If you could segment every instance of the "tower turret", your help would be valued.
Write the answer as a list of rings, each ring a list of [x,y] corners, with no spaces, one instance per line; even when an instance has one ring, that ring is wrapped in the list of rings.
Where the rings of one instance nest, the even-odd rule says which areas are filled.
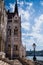
[[[18,16],[18,11],[17,0],[16,0],[15,9],[14,14],[17,14]]]

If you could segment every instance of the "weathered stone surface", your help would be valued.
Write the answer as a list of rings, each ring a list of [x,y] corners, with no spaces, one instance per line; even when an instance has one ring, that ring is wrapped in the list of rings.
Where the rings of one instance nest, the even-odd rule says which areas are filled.
[[[11,65],[1,60],[0,61],[0,65]]]
[[[43,65],[43,61],[35,61],[35,65]]]
[[[10,60],[6,58],[4,59],[0,59],[0,65],[43,65],[43,62],[41,61],[34,61],[36,62],[29,60],[23,60],[23,62],[17,59],[11,60]],[[25,62],[25,63],[24,64],[24,62]]]
[[[19,60],[14,60],[14,65],[22,65],[22,62],[21,64]]]

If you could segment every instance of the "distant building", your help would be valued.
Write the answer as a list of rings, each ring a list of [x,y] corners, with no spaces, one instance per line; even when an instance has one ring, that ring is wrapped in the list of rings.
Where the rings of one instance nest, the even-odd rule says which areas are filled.
[[[22,45],[22,40],[21,40],[21,17],[20,17],[18,12],[17,0],[16,0],[15,9],[14,12],[12,13],[9,10],[7,11],[5,10],[5,8],[4,8],[5,6],[4,6],[4,1],[1,1],[1,4],[0,5],[2,6],[0,8],[2,7],[2,11],[1,12],[2,13],[2,17],[1,18],[3,19],[1,20],[1,31],[2,31],[2,39],[0,44],[0,47],[1,49],[0,49],[0,52],[5,52],[6,55],[6,57],[10,58],[10,59],[19,58],[20,57],[22,58],[22,57],[25,57],[26,54],[26,49],[23,47],[23,45]],[[1,4],[2,4],[2,5]]]

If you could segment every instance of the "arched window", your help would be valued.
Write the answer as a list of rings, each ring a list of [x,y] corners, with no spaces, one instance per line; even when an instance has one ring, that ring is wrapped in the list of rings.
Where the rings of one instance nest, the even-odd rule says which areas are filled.
[[[16,26],[14,30],[14,35],[18,35],[18,28]]]

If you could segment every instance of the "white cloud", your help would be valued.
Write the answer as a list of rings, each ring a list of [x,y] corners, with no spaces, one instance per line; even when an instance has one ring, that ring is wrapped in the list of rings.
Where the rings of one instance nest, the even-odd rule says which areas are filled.
[[[33,2],[29,3],[30,7],[34,4],[32,3]]]
[[[10,8],[12,12],[14,12],[15,2],[14,4],[10,3],[9,4],[9,8]]]
[[[43,1],[40,1],[40,3],[43,7]]]
[[[26,44],[26,50],[34,49],[33,48],[32,46],[35,41],[34,40],[31,36],[30,40],[27,36],[27,38],[24,37],[22,40],[22,42],[25,46]]]
[[[19,2],[20,1],[16,2],[21,6],[25,5],[24,4],[24,2],[23,1]]]
[[[25,39],[22,39],[22,43],[26,44],[26,49],[29,50],[34,48],[32,46],[34,42],[36,45],[36,50],[41,50],[42,49],[41,46],[43,46],[43,35],[35,33],[31,33],[29,36],[29,32],[27,37],[26,35],[28,34],[26,34],[22,37]],[[28,37],[31,36],[30,38]],[[40,47],[40,48],[39,49],[39,47]]]
[[[29,5],[30,7],[34,4],[31,2],[27,3],[29,2],[25,2],[25,4]]]
[[[24,7],[22,6],[27,5],[29,9],[32,7],[33,3],[31,2],[27,3],[29,2],[21,1],[19,3],[19,0],[18,0],[17,4],[18,3],[18,5],[21,5],[18,7]],[[13,3],[9,3],[9,7],[5,6],[9,9],[10,7],[11,11],[14,11],[15,2]]]
[[[24,10],[23,8],[19,8],[19,14],[20,14],[22,19],[24,20],[24,18],[27,22],[29,20],[30,14],[28,10]]]
[[[20,1],[16,2],[21,6],[28,5],[30,7],[32,7],[33,3],[34,2],[30,2],[22,1],[19,2]]]
[[[39,33],[41,29],[41,25],[43,24],[43,14],[41,15],[37,18],[35,18],[34,22],[35,20],[35,25],[32,27],[34,32],[35,32]]]
[[[29,21],[31,13],[29,12],[28,8],[24,10],[21,6],[19,9],[19,13],[21,16],[21,25],[23,29],[24,27],[24,29],[29,31],[30,27],[30,25]]]
[[[21,24],[22,26],[22,28],[26,29],[24,30],[29,30],[30,28],[30,24],[27,22],[25,22]]]
[[[34,38],[38,39],[36,40],[36,44],[40,46],[42,45],[43,47],[43,34],[39,33],[41,32],[41,29],[43,29],[42,25],[43,27],[43,14],[42,14],[37,18],[35,19],[35,23],[32,30],[33,30],[32,34],[33,38]]]
[[[41,50],[43,48],[41,48],[43,45],[43,34],[42,34],[39,32],[43,29],[42,25],[43,27],[43,14],[40,15],[40,16],[34,19],[35,22],[33,26],[32,25],[32,29],[31,33],[25,32],[27,33],[22,33],[23,40],[22,38],[23,43],[25,43],[27,47],[27,50],[32,49],[33,49],[32,46],[33,43],[36,43],[36,50]]]

